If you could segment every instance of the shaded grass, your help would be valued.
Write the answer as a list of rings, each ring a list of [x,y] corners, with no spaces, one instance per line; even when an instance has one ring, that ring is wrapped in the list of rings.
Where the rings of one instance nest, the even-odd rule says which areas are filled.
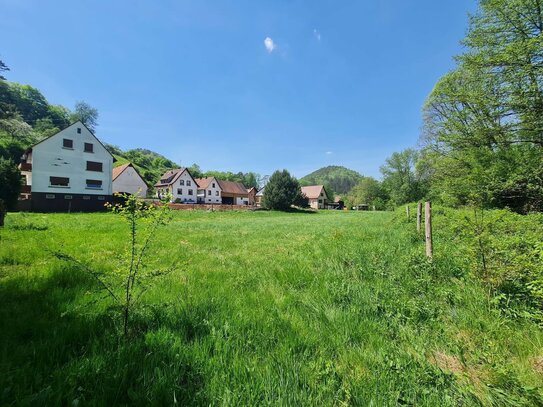
[[[0,404],[69,404],[75,401],[92,405],[180,404],[185,405],[414,405],[542,405],[541,377],[536,360],[543,355],[543,335],[535,324],[507,319],[494,305],[484,288],[468,274],[462,256],[453,245],[441,246],[432,264],[424,258],[422,245],[409,226],[396,222],[390,213],[323,212],[309,216],[297,213],[176,212],[172,223],[158,233],[150,264],[176,264],[176,272],[147,293],[134,318],[139,334],[124,343],[115,336],[115,312],[105,301],[93,302],[98,296],[93,281],[80,271],[51,258],[47,251],[58,247],[98,268],[112,271],[121,250],[126,246],[126,224],[109,214],[8,215],[6,229],[0,232],[0,371]],[[15,227],[23,222],[47,227],[43,230]]]

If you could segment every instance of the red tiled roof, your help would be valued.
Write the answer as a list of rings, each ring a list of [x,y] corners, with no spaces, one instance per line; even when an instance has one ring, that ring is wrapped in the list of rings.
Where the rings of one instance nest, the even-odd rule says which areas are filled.
[[[114,180],[119,177],[128,167],[132,167],[136,173],[145,184],[149,187],[149,183],[143,178],[135,166],[131,163],[127,163],[120,166],[113,168],[112,173],[112,181],[116,181]]]
[[[323,185],[315,185],[313,186],[307,186],[301,187],[302,193],[309,199],[317,199],[319,198],[322,191],[323,191],[324,187]]]
[[[121,174],[124,170],[132,165],[131,163],[127,163],[120,166],[113,168],[112,173],[112,181],[114,181],[117,177],[121,175]]]
[[[211,181],[215,179],[214,177],[208,177],[204,178],[201,178],[195,179],[195,181],[200,189],[206,189],[208,188]]]

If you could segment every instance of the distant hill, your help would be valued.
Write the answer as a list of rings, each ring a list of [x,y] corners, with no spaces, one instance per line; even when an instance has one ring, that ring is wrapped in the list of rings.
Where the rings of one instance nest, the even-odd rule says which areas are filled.
[[[362,175],[355,171],[342,166],[328,166],[317,170],[301,178],[300,182],[302,186],[309,185],[318,185],[322,184],[336,194],[345,194],[351,190],[362,178]]]
[[[163,173],[170,169],[179,167],[179,165],[163,156],[150,150],[140,148],[124,151],[122,151],[119,147],[107,144],[106,148],[113,154],[116,159],[114,166],[119,166],[129,162],[131,162],[150,185],[154,185]]]

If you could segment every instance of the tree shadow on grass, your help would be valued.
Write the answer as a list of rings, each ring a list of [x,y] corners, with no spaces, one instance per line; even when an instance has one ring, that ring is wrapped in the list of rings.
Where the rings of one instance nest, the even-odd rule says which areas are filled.
[[[126,341],[117,335],[113,321],[108,310],[95,306],[68,313],[86,292],[95,292],[95,284],[91,277],[78,269],[64,265],[52,269],[46,278],[24,275],[9,277],[0,282],[0,369],[0,405],[18,404],[39,405],[64,405],[76,402],[89,402],[100,405],[137,404],[173,404],[173,388],[176,392],[176,400],[183,405],[209,404],[205,399],[203,389],[205,384],[191,355],[181,349],[186,348],[184,335],[160,336],[161,327]]]

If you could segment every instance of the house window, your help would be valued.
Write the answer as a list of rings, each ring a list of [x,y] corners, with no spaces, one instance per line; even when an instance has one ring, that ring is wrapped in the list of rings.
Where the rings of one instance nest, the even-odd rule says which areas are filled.
[[[182,189],[183,188],[179,188],[178,190],[177,188],[177,193],[178,195],[182,195],[183,194]]]
[[[208,192],[209,197],[210,196],[212,195],[212,191],[210,189]]]
[[[188,195],[193,195],[193,190],[191,189],[188,190]]]
[[[215,188],[215,183],[212,183],[212,187]]]
[[[97,180],[87,179],[86,182],[86,188],[91,189],[102,189],[102,182],[101,180]]]
[[[55,199],[55,194],[46,194],[46,199]]]
[[[191,181],[189,180],[188,179],[186,185],[189,186],[191,186]]]
[[[88,171],[103,172],[103,164],[99,162],[87,161],[87,163],[86,170]]]
[[[72,149],[73,149],[73,140],[69,139],[63,139],[63,148]]]
[[[180,185],[184,185],[184,180],[180,180]]]
[[[50,186],[55,186],[68,187],[69,185],[69,178],[63,177],[57,177],[51,176],[50,179]]]
[[[64,195],[64,199],[67,200],[72,200],[73,198],[73,196],[71,195]]]
[[[81,134],[81,128],[78,127],[77,129],[77,133],[80,134]]]
[[[216,191],[216,196],[219,196],[219,191]]]
[[[94,153],[93,152],[93,144],[91,143],[84,143],[84,152]]]

